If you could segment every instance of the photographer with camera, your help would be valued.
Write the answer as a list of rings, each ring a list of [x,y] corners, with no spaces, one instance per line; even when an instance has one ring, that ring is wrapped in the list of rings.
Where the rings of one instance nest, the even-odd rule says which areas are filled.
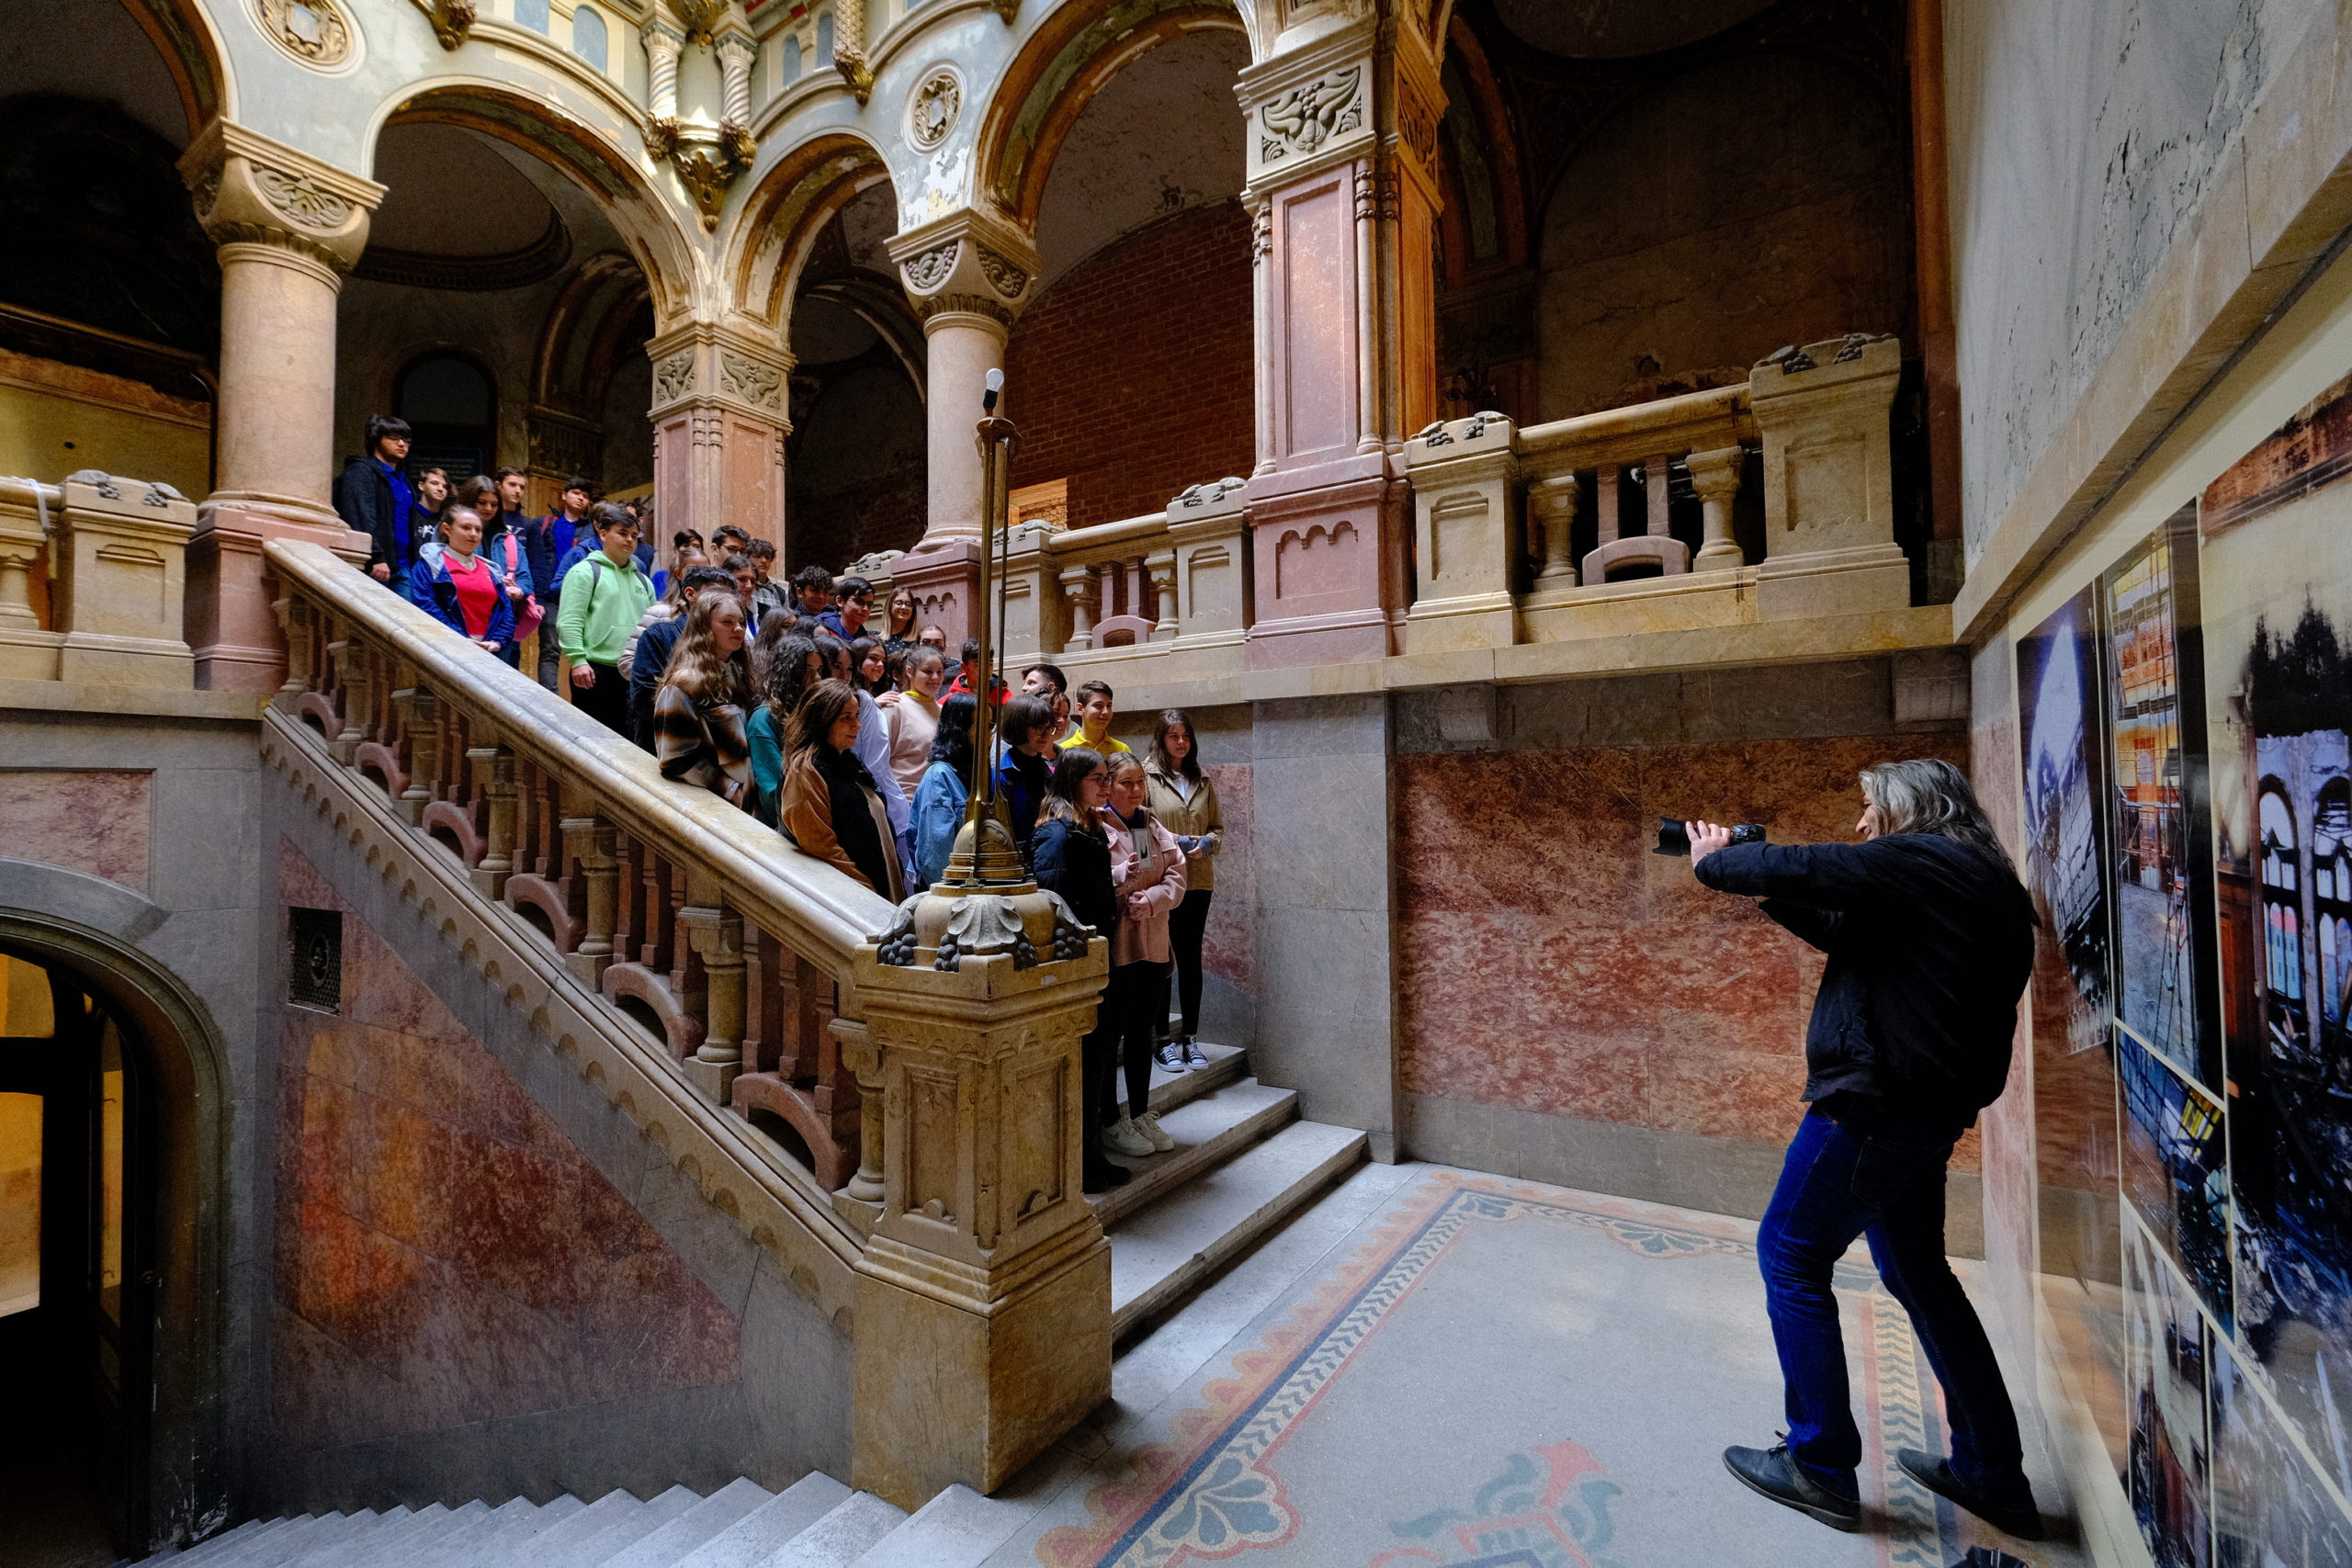
[[[1939,760],[1881,763],[1861,773],[1860,843],[1793,845],[1733,841],[1732,830],[1702,820],[1686,824],[1694,875],[1716,891],[1760,897],[1763,913],[1828,956],[1806,1036],[1805,1113],[1758,1231],[1758,1256],[1785,1391],[1786,1440],[1768,1450],[1733,1446],[1723,1456],[1733,1474],[1760,1494],[1842,1531],[1860,1525],[1856,1472],[1863,1450],[1851,1408],[1832,1271],[1856,1236],[1866,1235],[1882,1280],[1906,1312],[1943,1389],[1951,1429],[1951,1459],[1904,1448],[1897,1461],[1925,1486],[2011,1534],[2039,1540],[2042,1528],[2025,1473],[2015,1413],[1987,1337],[1945,1257],[1945,1169],[1954,1144],[2006,1084],[2018,1005],[2032,966],[2034,916],[2027,895],[1960,769]]]

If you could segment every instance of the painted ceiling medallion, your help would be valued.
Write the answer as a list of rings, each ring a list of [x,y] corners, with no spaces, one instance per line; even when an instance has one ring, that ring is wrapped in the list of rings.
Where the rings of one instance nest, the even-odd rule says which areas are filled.
[[[322,70],[334,70],[352,60],[355,31],[335,0],[254,0],[255,10],[263,33],[286,52],[304,64]]]
[[[927,151],[938,147],[954,129],[960,112],[963,90],[959,76],[951,69],[943,65],[923,75],[910,94],[908,109],[909,137],[917,148]]]

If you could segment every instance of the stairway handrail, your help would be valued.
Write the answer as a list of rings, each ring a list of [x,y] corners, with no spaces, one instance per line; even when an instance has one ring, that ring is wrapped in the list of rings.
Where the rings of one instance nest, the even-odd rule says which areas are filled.
[[[716,875],[732,907],[847,987],[857,945],[888,926],[889,901],[828,864],[806,855],[781,834],[714,794],[662,778],[653,756],[385,589],[319,545],[278,538],[265,546],[270,566],[338,615],[365,626],[416,669],[437,699],[455,705],[496,731],[504,745],[586,792],[613,824],[679,863],[702,867]]]

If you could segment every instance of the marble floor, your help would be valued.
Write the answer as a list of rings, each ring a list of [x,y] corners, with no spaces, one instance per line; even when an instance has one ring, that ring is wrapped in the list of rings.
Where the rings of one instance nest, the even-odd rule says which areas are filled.
[[[1872,1447],[1864,1469],[1865,1533],[1843,1536],[1746,1493],[1721,1467],[1726,1442],[1770,1443],[1781,1395],[1756,1270],[1753,1223],[1425,1166],[1367,1167],[1120,1359],[1114,1402],[1003,1492],[935,1521],[994,1568],[1148,1568],[1205,1561],[1341,1568],[1674,1568],[1701,1564],[1941,1567],[1983,1542],[2041,1568],[2074,1568],[2082,1559],[2071,1545],[2017,1542],[1952,1510],[1894,1468],[1895,1447],[1941,1445],[1936,1391],[1901,1312],[1877,1285],[1860,1249],[1840,1274],[1859,1414]],[[2029,1457],[2044,1501],[2057,1499],[2045,1455]]]

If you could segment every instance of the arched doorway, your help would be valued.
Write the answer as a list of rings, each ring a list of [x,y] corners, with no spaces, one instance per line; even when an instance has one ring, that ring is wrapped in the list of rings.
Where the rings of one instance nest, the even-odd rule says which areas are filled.
[[[158,1328],[152,1052],[125,1020],[67,966],[0,947],[0,1361],[16,1393],[14,1419],[0,1425],[0,1513],[14,1541],[0,1555],[69,1568],[144,1551],[152,1540],[152,1416],[157,1406],[153,1339]]]
[[[413,435],[409,466],[415,474],[435,467],[444,469],[453,486],[474,474],[492,468],[496,437],[496,387],[492,378],[471,355],[455,351],[438,351],[422,355],[401,371],[395,383],[393,412],[410,423]]]

